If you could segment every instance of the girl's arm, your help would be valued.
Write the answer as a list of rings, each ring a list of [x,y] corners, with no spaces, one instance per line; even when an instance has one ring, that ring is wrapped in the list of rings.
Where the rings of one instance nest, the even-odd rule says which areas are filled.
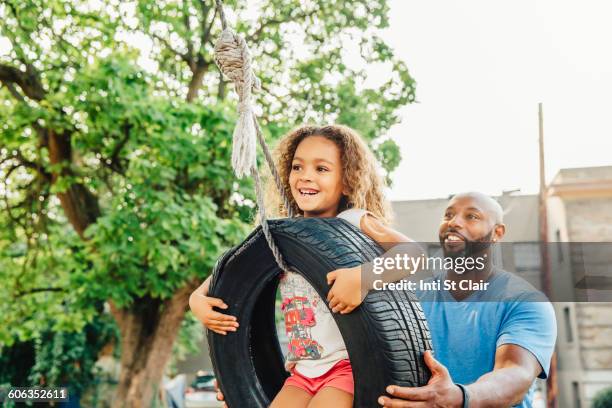
[[[402,268],[384,268],[380,274],[373,273],[374,269],[372,261],[356,267],[339,269],[331,272],[327,275],[328,284],[333,285],[328,294],[329,305],[333,312],[349,313],[361,303],[369,290],[373,288],[374,281],[379,280],[383,282],[395,282],[417,272]],[[401,233],[384,224],[372,215],[365,214],[360,221],[361,230],[387,251],[378,258],[396,258],[396,256],[414,258],[424,256],[425,252],[421,246]]]
[[[224,309],[228,307],[221,299],[207,296],[208,295],[210,283],[212,276],[209,276],[190,296],[189,305],[195,316],[209,329],[219,334],[227,335],[227,331],[236,331],[239,325],[237,321],[236,317],[220,313],[214,310],[213,307]]]

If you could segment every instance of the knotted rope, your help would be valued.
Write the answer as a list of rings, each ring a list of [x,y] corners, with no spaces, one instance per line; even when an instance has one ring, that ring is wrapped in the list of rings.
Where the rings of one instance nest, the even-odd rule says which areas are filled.
[[[262,148],[264,155],[283,201],[289,217],[293,217],[293,210],[282,182],[263,136],[254,111],[251,99],[251,92],[261,90],[260,80],[255,76],[251,66],[251,55],[246,41],[228,28],[221,0],[216,0],[217,11],[221,19],[223,31],[215,46],[215,61],[221,72],[233,82],[239,98],[238,107],[239,118],[233,134],[232,165],[237,178],[250,175],[254,177],[258,210],[264,235],[278,265],[284,271],[290,270],[283,258],[270,232],[265,209],[264,194],[256,162],[256,145],[258,140]]]
[[[238,109],[239,115],[238,121],[233,133],[232,165],[238,178],[249,175],[251,168],[256,165],[256,131],[253,119],[253,108],[251,102],[251,92],[260,89],[260,85],[251,68],[251,59],[248,46],[243,38],[226,28],[222,33],[215,46],[215,61],[220,69],[234,84],[239,97]]]

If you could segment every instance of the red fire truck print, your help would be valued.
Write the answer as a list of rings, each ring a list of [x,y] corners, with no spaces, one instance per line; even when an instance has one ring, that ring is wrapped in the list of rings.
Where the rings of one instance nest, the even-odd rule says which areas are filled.
[[[323,347],[313,340],[309,329],[316,324],[314,310],[308,298],[304,296],[295,296],[283,299],[282,308],[285,318],[286,333],[289,339],[287,359],[290,361],[304,359],[320,359],[323,351]]]

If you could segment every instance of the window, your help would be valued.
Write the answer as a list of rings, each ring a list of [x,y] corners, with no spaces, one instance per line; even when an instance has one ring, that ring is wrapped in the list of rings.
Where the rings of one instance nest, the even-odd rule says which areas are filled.
[[[564,321],[566,333],[566,340],[569,344],[573,342],[573,333],[571,321],[571,314],[570,316],[571,311],[569,306],[565,306],[567,307],[564,307]]]
[[[579,408],[581,407],[580,390],[579,383],[577,382],[572,382],[573,395],[574,401],[574,407]]]
[[[556,232],[557,252],[557,259],[560,264],[564,261],[563,246],[561,238],[561,233],[559,229],[557,229]]]

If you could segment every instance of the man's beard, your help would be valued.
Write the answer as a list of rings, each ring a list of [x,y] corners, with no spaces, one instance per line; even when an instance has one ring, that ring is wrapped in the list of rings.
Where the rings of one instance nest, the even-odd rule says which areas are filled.
[[[456,258],[474,258],[485,251],[490,247],[492,243],[493,229],[487,234],[479,239],[470,241],[466,239],[463,249],[455,252],[450,252],[446,249],[443,238],[440,239],[445,257]]]

